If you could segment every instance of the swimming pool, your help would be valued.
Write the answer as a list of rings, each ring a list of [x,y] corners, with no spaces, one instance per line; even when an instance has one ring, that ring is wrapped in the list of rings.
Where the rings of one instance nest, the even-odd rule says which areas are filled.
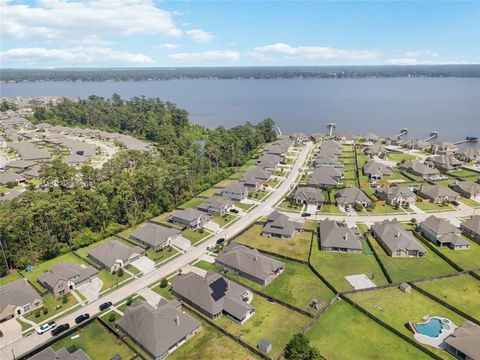
[[[444,327],[441,320],[437,318],[430,318],[426,323],[422,323],[416,324],[416,326],[415,327],[418,333],[434,338],[438,337],[442,332],[442,330]]]

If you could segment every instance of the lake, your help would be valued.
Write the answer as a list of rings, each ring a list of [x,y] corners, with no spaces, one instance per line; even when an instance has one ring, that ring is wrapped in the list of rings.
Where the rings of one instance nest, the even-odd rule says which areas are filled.
[[[33,82],[0,84],[1,97],[59,95],[84,98],[92,94],[108,97],[115,93],[127,98],[138,96],[156,97],[173,102],[189,111],[192,121],[211,127],[222,125],[229,127],[249,121],[254,123],[268,117],[272,118],[285,134],[292,131],[315,132],[326,132],[327,123],[336,122],[338,131],[347,130],[355,134],[365,134],[371,131],[380,135],[394,134],[404,127],[409,129],[409,138],[425,138],[433,131],[439,131],[439,140],[458,141],[470,134],[480,136],[480,78],[374,78],[368,79],[306,79],[184,80],[121,82]]]

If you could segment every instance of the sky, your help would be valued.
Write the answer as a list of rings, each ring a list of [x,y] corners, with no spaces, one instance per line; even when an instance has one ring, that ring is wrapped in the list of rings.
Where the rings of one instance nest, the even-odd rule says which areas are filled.
[[[106,67],[242,66],[317,65],[365,65],[392,64],[399,65],[480,63],[480,1],[327,1],[166,1],[144,0],[0,0],[1,19],[0,68]]]

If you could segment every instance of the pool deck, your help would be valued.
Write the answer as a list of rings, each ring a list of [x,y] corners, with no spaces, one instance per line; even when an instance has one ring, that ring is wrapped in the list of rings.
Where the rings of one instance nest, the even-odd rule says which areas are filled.
[[[424,324],[428,323],[432,319],[438,319],[443,322],[446,321],[449,323],[445,323],[449,326],[449,330],[443,328],[439,336],[434,338],[426,335],[421,334],[417,332],[414,334],[414,338],[419,342],[424,344],[438,348],[444,348],[443,344],[445,339],[453,333],[457,327],[450,319],[442,317],[437,316],[433,316],[428,318],[425,322],[421,323],[417,323],[416,325],[420,324]]]

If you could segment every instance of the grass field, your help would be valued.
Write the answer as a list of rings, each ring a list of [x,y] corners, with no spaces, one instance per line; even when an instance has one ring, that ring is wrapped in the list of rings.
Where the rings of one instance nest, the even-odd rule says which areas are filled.
[[[317,347],[322,355],[327,359],[343,359],[347,360],[368,359],[374,360],[383,359],[393,360],[414,359],[430,359],[430,357],[411,345],[401,339],[357,310],[346,302],[341,301],[334,304],[322,314],[320,318],[306,334],[311,341],[311,345]],[[365,334],[365,336],[360,336],[360,334]]]
[[[151,260],[157,263],[164,261],[169,258],[172,257],[178,253],[179,252],[172,247],[169,247],[169,248],[157,251],[150,249],[146,250],[146,256]]]
[[[471,207],[480,207],[480,202],[476,201],[472,199],[462,198],[461,201],[462,202],[467,205]]]
[[[95,321],[79,330],[73,335],[79,335],[79,337],[75,339],[71,339],[71,337],[66,337],[54,343],[51,347],[55,350],[58,350],[62,348],[67,348],[74,345],[78,348],[82,349],[92,360],[102,360],[112,358],[115,354],[119,354],[124,359],[129,359],[133,357],[134,353],[127,345],[104,329],[102,325]]]
[[[198,196],[209,197],[215,194],[218,190],[219,189],[215,188],[212,187],[198,194]]]
[[[242,209],[244,211],[246,211],[250,209],[255,205],[253,204],[245,204],[238,202],[236,202],[235,205],[235,207]]]
[[[474,177],[478,176],[478,173],[475,172],[470,170],[464,169],[460,169],[458,170],[453,170],[448,172],[449,176],[450,175],[461,177],[463,178]]]
[[[223,216],[217,215],[213,215],[211,219],[213,221],[219,225],[221,227],[226,226],[224,225],[228,224],[238,218],[236,216],[232,214],[226,214]]]
[[[447,247],[436,247],[440,252],[446,256],[456,264],[465,270],[475,269],[480,267],[480,245],[464,236],[462,237],[470,243],[470,249],[466,250],[453,250]]]
[[[3,286],[7,284],[22,278],[18,272],[16,271],[14,271],[9,274],[0,278],[0,286]]]
[[[477,319],[480,319],[480,281],[470,276],[462,275],[449,278],[446,278],[435,281],[418,283],[416,285],[451,305]]]
[[[193,245],[202,240],[211,234],[208,230],[203,230],[203,232],[198,231],[194,231],[187,229],[181,233],[181,236],[191,241],[192,246]]]
[[[195,208],[201,204],[206,200],[205,198],[195,197],[193,198],[179,206],[179,208],[183,209],[190,208]]]
[[[311,236],[310,232],[295,233],[293,239],[282,239],[265,237],[261,236],[261,232],[264,226],[260,224],[255,224],[249,228],[235,239],[236,242],[262,250],[269,251],[281,255],[289,256],[289,257],[306,261],[308,260],[308,255],[310,247]]]
[[[359,213],[359,215],[375,215],[390,214],[388,215],[395,214],[406,214],[404,213],[406,212],[401,209],[402,208],[396,209],[392,206],[387,204],[382,204],[384,205],[376,205],[375,208],[371,209],[367,209],[366,212]],[[409,209],[404,209],[409,213],[413,213],[413,211]]]
[[[396,162],[399,162],[403,160],[413,160],[417,158],[415,155],[402,153],[389,153],[387,156],[388,160]]]
[[[309,318],[299,314],[278,304],[270,303],[265,299],[259,296],[254,296],[251,304],[255,309],[255,313],[251,319],[240,325],[225,316],[216,320],[216,324],[228,332],[240,338],[255,348],[261,340],[266,339],[272,343],[272,350],[269,355],[276,358],[278,356],[294,334],[300,332],[308,322]]]
[[[284,263],[284,271],[268,285],[263,286],[237,275],[229,274],[228,276],[238,282],[242,283],[267,295],[279,299],[306,311],[310,311],[309,304],[314,297],[326,305],[334,296],[333,292],[311,271],[307,265],[302,264],[278,258],[276,259]],[[312,312],[316,312],[314,309]]]
[[[320,210],[317,212],[324,214],[342,214],[342,212],[338,207],[337,205],[333,204],[324,204]]]
[[[413,334],[406,324],[410,321],[416,323],[423,322],[422,318],[427,315],[444,317],[448,318],[458,325],[462,325],[465,321],[465,319],[434,301],[414,290],[410,294],[404,293],[397,288],[384,289],[348,295],[348,297],[382,320],[413,340]],[[428,349],[447,359],[454,359],[449,354],[441,350],[429,346]]]
[[[224,188],[238,181],[234,178],[232,178],[233,176],[231,178],[225,179],[221,181],[214,185],[215,188]],[[238,174],[241,175],[240,178],[244,175],[240,173]]]
[[[315,243],[312,253],[311,263],[318,272],[322,275],[339,291],[345,291],[353,289],[349,282],[345,279],[345,276],[361,274],[369,275],[373,274],[373,282],[377,285],[383,285],[388,283],[382,272],[380,267],[373,255],[361,254],[350,254],[320,251]]]
[[[193,360],[202,360],[206,359],[213,360],[236,359],[245,359],[249,357],[252,359],[256,359],[256,357],[239,344],[219,332],[204,322],[202,322],[202,330],[179,348],[169,355],[168,360],[182,360],[186,359]]]
[[[430,203],[432,202],[425,200],[424,201],[418,202],[417,200],[416,205],[416,206],[422,210],[427,212],[444,211],[452,211],[456,208],[449,204],[445,205],[439,204]]]
[[[270,194],[270,192],[262,190],[258,190],[251,193],[250,193],[248,197],[251,199],[260,200],[265,198],[266,196]]]
[[[456,272],[455,270],[438,256],[427,248],[427,254],[423,257],[390,257],[372,236],[368,234],[371,244],[375,249],[381,261],[385,267],[393,282],[407,281],[441,275],[444,275]]]

